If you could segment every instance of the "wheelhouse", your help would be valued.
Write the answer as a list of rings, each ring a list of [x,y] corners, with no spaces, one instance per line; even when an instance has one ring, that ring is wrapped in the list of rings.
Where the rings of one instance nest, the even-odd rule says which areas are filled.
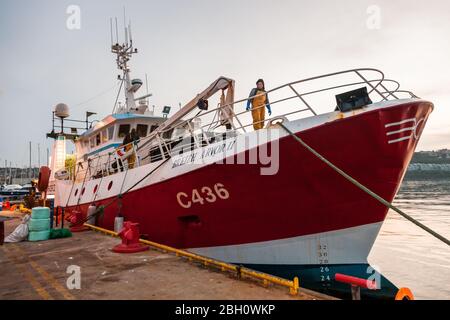
[[[145,137],[157,129],[160,124],[166,120],[166,118],[134,114],[113,114],[98,122],[94,125],[90,129],[83,133],[75,143],[76,153],[85,157],[93,156],[110,152],[122,145],[124,138],[132,129],[136,130],[137,135],[141,138]]]

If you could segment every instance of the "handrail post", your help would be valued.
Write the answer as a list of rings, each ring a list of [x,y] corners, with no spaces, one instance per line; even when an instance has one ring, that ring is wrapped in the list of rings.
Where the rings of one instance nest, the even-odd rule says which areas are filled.
[[[354,70],[355,73],[368,85],[380,95],[383,99],[383,100],[388,101],[388,99],[377,89],[378,85],[380,85],[384,79],[384,76],[379,82],[376,86],[373,85],[363,76],[361,74],[358,70]]]
[[[197,138],[194,133],[194,131],[191,126],[191,122],[189,121],[187,121],[188,129],[191,135],[194,139],[194,143],[198,146],[196,147],[201,147],[199,142]]]
[[[208,136],[206,134],[204,130],[202,129],[204,128],[200,128],[200,129],[202,133],[203,141],[207,142],[206,143],[206,145],[210,145]]]
[[[136,168],[140,166],[140,162],[136,149],[134,141],[132,144],[132,150],[134,154],[135,160],[135,166]]]
[[[64,227],[65,213],[65,207],[60,207],[62,208],[61,213],[61,229],[65,228]]]
[[[112,153],[109,152],[108,155],[108,159],[106,164],[106,168],[107,174],[105,175],[109,176],[110,174],[110,161]]]
[[[158,146],[160,150],[163,161],[164,160],[166,159],[164,151],[161,144],[161,138],[159,134],[156,135],[158,142]]]
[[[236,120],[239,124],[241,129],[242,128],[244,132],[245,134],[246,132],[246,131],[242,124],[240,120],[236,115],[230,105],[229,104],[224,107],[228,108],[231,113],[231,119],[236,118]],[[234,125],[233,121],[230,121],[230,123],[235,131],[237,130],[236,126]],[[233,103],[232,103],[233,105],[235,104]]]
[[[389,93],[388,97],[391,96],[395,98],[395,99],[399,99],[398,98],[392,91],[387,89],[385,85],[381,82],[378,84],[388,93]]]
[[[303,97],[295,90],[291,84],[289,84],[289,86],[292,90],[298,97],[307,107],[316,117],[317,114],[309,105]]]
[[[171,152],[171,147],[166,143],[164,138],[161,137],[162,144],[163,144],[166,149],[167,153],[168,158],[170,155],[169,153]]]

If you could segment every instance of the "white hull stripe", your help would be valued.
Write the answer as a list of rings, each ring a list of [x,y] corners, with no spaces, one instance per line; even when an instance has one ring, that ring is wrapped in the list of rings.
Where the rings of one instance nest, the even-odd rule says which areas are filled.
[[[407,140],[411,139],[413,136],[414,135],[411,135],[401,138],[393,140],[389,140],[388,143],[391,144],[396,143]]]
[[[416,122],[416,119],[415,118],[411,118],[409,119],[408,119],[398,122],[386,124],[385,127],[387,128],[395,126],[397,126],[407,123],[412,122]]]
[[[390,135],[392,135],[400,133],[410,131],[412,131],[416,128],[414,127],[407,127],[409,128],[400,129],[402,130],[392,131],[387,133],[388,137]]]
[[[385,125],[385,128],[390,128],[403,125],[404,124],[408,123],[412,123],[412,126],[396,130],[386,132],[386,136],[389,137],[407,132],[408,132],[412,133],[410,135],[401,137],[396,139],[388,140],[388,143],[391,144],[409,140],[413,138],[418,139],[417,129],[420,123],[421,124],[425,119],[423,118],[419,120],[415,118],[410,118],[399,122],[391,123]]]
[[[341,230],[291,238],[271,241],[247,244],[227,246],[189,249],[189,251],[205,256],[232,263],[249,264],[307,265],[346,264],[360,264],[367,263],[367,258],[379,232],[382,222],[371,224]]]

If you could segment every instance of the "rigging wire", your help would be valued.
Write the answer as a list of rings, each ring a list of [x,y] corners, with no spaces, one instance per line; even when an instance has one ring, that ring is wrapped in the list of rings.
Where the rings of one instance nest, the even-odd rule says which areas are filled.
[[[122,89],[124,80],[122,80],[124,79],[120,80],[120,86],[118,91],[116,97],[113,108],[112,113],[113,114],[114,114],[117,104],[121,90]]]
[[[118,81],[115,85],[103,91],[102,91],[96,95],[84,101],[74,105],[74,107],[78,107],[79,106],[84,105],[102,96],[108,93],[114,89],[116,88],[119,83]]]

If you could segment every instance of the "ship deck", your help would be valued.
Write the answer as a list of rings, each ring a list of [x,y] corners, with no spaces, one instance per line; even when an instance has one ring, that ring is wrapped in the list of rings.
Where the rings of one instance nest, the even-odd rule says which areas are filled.
[[[290,295],[287,288],[272,284],[264,285],[262,281],[245,277],[238,279],[235,274],[211,267],[206,267],[170,253],[164,253],[151,248],[149,251],[132,254],[118,254],[111,251],[112,247],[119,243],[120,239],[110,237],[94,231],[74,233],[71,238],[34,242],[6,243],[0,247],[0,300],[26,299],[51,300],[87,300],[96,299],[109,300],[113,299],[178,300],[245,300],[249,299],[262,300],[326,300],[334,298],[301,288],[296,296]],[[14,220],[5,221],[5,237],[20,223],[21,215],[0,211],[1,216],[13,216]],[[81,289],[71,288],[66,283],[76,284],[73,280],[70,266],[79,267]]]

